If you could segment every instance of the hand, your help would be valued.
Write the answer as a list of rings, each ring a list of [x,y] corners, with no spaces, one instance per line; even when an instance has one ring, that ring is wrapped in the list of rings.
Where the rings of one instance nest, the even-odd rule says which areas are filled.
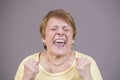
[[[90,68],[91,64],[90,61],[85,58],[76,58],[76,68],[79,74],[82,79],[83,80],[92,80],[91,73],[90,72]]]
[[[24,71],[23,80],[34,80],[35,79],[35,75],[39,72],[39,68],[38,64],[39,66],[39,61],[35,61],[34,59],[31,59],[27,61],[24,63]]]

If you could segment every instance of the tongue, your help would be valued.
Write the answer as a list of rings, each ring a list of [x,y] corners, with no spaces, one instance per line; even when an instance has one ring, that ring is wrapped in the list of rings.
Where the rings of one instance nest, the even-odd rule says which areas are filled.
[[[60,48],[65,46],[66,45],[62,42],[55,42],[55,46],[56,46]]]

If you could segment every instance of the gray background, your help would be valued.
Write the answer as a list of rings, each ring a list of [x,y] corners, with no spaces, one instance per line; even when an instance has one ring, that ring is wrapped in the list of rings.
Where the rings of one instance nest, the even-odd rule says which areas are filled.
[[[35,52],[37,52],[43,49],[43,48],[39,32],[39,26],[42,19],[50,10],[60,8],[65,10],[71,13],[75,21],[77,29],[77,34],[74,49],[80,51],[93,57],[96,61],[98,65],[103,76],[104,80],[119,80],[120,78],[120,64],[119,60],[120,54],[120,0],[0,0],[0,80],[13,80],[15,74],[19,64],[22,59],[27,56]]]

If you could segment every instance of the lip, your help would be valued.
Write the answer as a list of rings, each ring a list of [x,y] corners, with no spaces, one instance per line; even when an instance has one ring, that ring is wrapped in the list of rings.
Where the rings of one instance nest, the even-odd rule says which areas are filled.
[[[67,40],[66,39],[58,38],[56,39],[54,39],[53,43],[55,43],[53,44],[59,48],[62,48],[66,46]]]
[[[66,40],[64,39],[56,39],[55,38],[54,43],[66,43]]]

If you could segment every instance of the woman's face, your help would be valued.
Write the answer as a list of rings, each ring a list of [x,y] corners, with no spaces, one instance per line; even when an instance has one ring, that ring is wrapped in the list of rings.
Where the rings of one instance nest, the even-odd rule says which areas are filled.
[[[73,32],[72,27],[63,20],[64,19],[59,18],[51,17],[48,21],[45,33],[46,37],[45,35],[45,39],[42,40],[46,43],[47,48],[47,52],[50,53],[57,55],[65,55],[66,53],[70,53],[72,45],[73,41],[74,43],[73,36]]]

